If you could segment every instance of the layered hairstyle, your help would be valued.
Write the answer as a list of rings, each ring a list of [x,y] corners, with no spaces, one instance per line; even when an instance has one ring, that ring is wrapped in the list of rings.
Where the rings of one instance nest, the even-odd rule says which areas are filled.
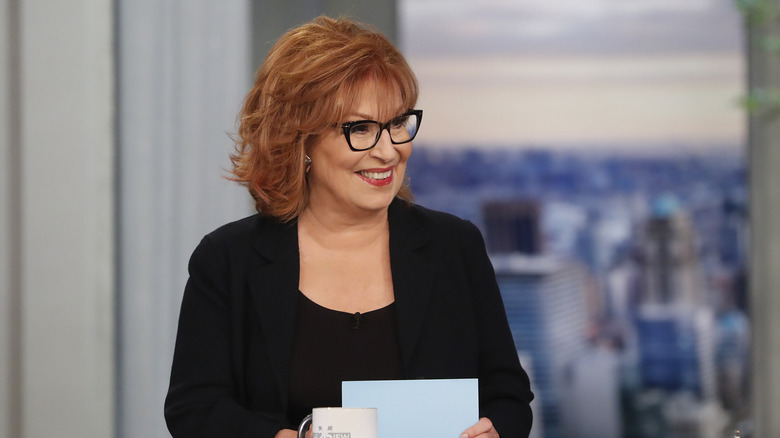
[[[391,105],[395,108],[383,108],[382,112],[403,111],[415,107],[418,96],[418,87],[416,77],[398,49],[376,30],[350,20],[320,17],[289,31],[273,46],[257,73],[255,84],[246,97],[241,113],[235,151],[231,156],[233,167],[229,178],[246,186],[254,199],[256,208],[260,214],[287,221],[297,217],[309,202],[305,160],[307,148],[316,142],[318,136],[343,121],[357,103],[366,84],[371,82],[389,98],[379,105]],[[413,199],[408,184],[406,180],[397,196],[408,201]]]

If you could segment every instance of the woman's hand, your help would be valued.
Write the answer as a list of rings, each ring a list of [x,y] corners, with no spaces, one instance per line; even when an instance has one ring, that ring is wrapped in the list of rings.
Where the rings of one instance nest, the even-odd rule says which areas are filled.
[[[482,417],[475,425],[469,428],[462,433],[460,438],[499,438],[499,435],[495,429],[491,421],[487,417]]]
[[[275,436],[275,438],[297,438],[297,432],[296,430],[286,429],[281,429],[283,430],[279,430]],[[311,428],[309,428],[306,434],[306,438],[312,438],[312,433]]]

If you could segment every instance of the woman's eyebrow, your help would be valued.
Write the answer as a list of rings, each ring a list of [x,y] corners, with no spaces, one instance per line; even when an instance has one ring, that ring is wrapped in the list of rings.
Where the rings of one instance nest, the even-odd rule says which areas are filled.
[[[353,112],[347,115],[349,116],[346,117],[352,117],[359,118],[362,120],[374,120],[370,115],[362,113],[357,112]]]
[[[352,112],[348,114],[347,113],[347,118],[355,118],[361,120],[365,120],[378,121],[372,116],[364,113],[356,112]],[[404,114],[406,112],[402,110],[402,111],[394,115],[388,119],[388,121],[396,118]]]

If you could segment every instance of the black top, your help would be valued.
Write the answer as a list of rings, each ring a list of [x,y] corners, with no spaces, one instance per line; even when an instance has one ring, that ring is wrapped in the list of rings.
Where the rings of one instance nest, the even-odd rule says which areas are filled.
[[[290,378],[289,419],[292,424],[297,424],[316,407],[341,407],[341,381],[402,379],[403,375],[397,333],[396,312],[394,303],[380,309],[363,313],[350,313],[329,309],[314,302],[299,291],[297,301],[298,308],[292,354]]]

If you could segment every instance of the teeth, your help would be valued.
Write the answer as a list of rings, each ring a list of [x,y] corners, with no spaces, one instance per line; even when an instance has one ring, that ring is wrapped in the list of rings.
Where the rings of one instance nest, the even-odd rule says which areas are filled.
[[[389,171],[379,173],[375,172],[360,171],[359,173],[363,176],[370,179],[381,180],[388,178],[391,174],[393,172]]]

